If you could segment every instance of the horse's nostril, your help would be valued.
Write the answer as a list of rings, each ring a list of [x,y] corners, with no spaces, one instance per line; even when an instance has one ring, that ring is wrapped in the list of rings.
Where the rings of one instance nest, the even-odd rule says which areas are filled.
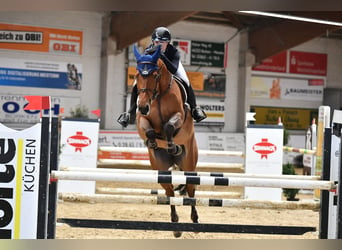
[[[140,107],[139,106],[139,110],[142,115],[147,115],[149,111],[149,106],[147,105],[148,106]]]

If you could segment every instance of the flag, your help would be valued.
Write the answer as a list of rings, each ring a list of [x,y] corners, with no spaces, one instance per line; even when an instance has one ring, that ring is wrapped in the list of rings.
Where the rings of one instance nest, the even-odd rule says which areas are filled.
[[[92,110],[91,113],[96,115],[98,117],[102,116],[101,115],[101,109],[95,109],[97,110]]]
[[[28,104],[24,107],[24,110],[41,110],[50,109],[50,97],[48,96],[23,96],[28,100]]]

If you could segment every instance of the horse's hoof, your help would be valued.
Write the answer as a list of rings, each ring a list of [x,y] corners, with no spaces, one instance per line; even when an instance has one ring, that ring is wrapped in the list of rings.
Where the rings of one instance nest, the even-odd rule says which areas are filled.
[[[175,238],[177,238],[181,237],[182,233],[183,232],[178,231],[174,231],[176,232],[173,232]]]
[[[181,171],[180,167],[176,164],[173,164],[172,166],[168,168],[168,171]]]

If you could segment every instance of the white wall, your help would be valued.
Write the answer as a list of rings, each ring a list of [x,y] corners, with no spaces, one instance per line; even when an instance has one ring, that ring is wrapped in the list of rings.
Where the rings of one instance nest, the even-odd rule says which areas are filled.
[[[20,59],[46,61],[66,62],[73,61],[71,62],[82,64],[83,79],[82,80],[82,90],[55,89],[49,88],[39,88],[19,87],[1,86],[0,90],[0,94],[37,95],[48,95],[56,97],[68,97],[76,99],[81,105],[85,105],[90,110],[99,108],[99,99],[100,69],[101,63],[100,59],[101,53],[101,37],[102,13],[97,12],[64,11],[60,12],[56,11],[29,12],[1,12],[0,17],[1,23],[51,28],[77,30],[83,32],[83,51],[82,55],[69,55],[53,54],[46,52],[35,52],[11,50],[0,50],[0,56]],[[66,112],[73,107],[65,107]]]
[[[108,37],[109,29],[108,22],[105,31],[103,23],[104,12],[58,11],[54,12],[1,12],[0,22],[54,28],[77,30],[83,31],[83,54],[79,56],[72,55],[66,56],[35,52],[8,50],[0,50],[0,56],[5,57],[52,61],[68,61],[72,59],[75,63],[82,63],[83,73],[83,85],[81,91],[62,89],[32,88],[0,86],[0,94],[37,95],[47,95],[71,98],[84,105],[90,110],[99,108],[103,110],[101,129],[122,129],[115,119],[126,109],[125,98],[126,73],[127,65],[126,50],[116,51],[114,42]],[[244,114],[249,108],[248,93],[250,74],[250,70],[245,62],[247,49],[243,36],[239,34],[235,36],[236,29],[221,25],[201,24],[193,22],[182,21],[169,26],[174,38],[223,43],[228,42],[228,65],[227,69],[202,67],[200,70],[226,74],[225,123],[222,132],[243,132],[244,126]],[[342,65],[342,41],[338,40],[322,38],[318,38],[295,47],[294,50],[323,53],[328,53],[328,73],[326,87],[342,89],[342,84],[340,65]],[[196,126],[196,130],[201,131],[220,132],[212,128]],[[198,70],[198,67],[188,66],[187,71]],[[206,101],[205,97],[197,97],[202,101]],[[305,104],[299,103],[299,107],[303,108]],[[243,64],[243,70],[240,69]]]

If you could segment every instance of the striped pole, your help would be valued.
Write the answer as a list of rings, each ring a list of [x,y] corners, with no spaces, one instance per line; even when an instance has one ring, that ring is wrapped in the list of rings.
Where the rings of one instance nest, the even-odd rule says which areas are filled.
[[[112,165],[119,166],[139,166],[147,168],[151,166],[150,161],[148,160],[132,160],[124,159],[126,160],[120,159],[99,159],[98,161],[98,165],[104,166],[108,165],[109,166],[114,166]],[[225,169],[232,169],[230,168],[237,169],[243,169],[244,165],[243,163],[222,163],[202,162],[198,162],[196,167],[198,168],[196,169],[203,168],[212,168],[216,169],[220,168]]]
[[[279,179],[285,179],[308,180],[318,180],[321,178],[317,176],[290,175],[274,175],[256,174],[234,173],[210,172],[203,172],[181,171],[171,171],[151,170],[147,170],[125,169],[116,169],[96,168],[92,169],[88,168],[72,167],[61,167],[60,170],[63,171],[69,171],[92,172],[115,173],[131,174],[134,173],[138,174],[167,175],[174,175],[197,176],[201,176],[224,177],[233,177],[256,178]]]
[[[235,186],[265,187],[289,188],[304,189],[313,189],[330,190],[336,188],[336,185],[331,181],[307,180],[295,180],[273,179],[252,178],[232,177],[222,177],[200,176],[165,175],[130,174],[126,174],[94,172],[90,173],[82,172],[52,171],[51,176],[53,178],[61,180],[75,180],[98,181],[130,182],[149,183],[156,183],[183,184],[206,185]]]
[[[112,188],[100,187],[95,189],[97,192],[103,194],[125,194],[154,195],[165,195],[165,190],[163,189],[153,189],[133,188]],[[195,195],[196,193],[196,196],[225,196],[242,197],[241,193],[237,192],[228,192],[208,191],[204,191],[196,190]]]
[[[295,152],[303,154],[315,155],[316,154],[316,150],[304,149],[300,148],[296,148],[285,146],[283,147],[283,151],[290,152]]]
[[[147,155],[148,151],[147,148],[138,148],[120,147],[103,146],[99,148],[99,151],[112,152],[118,152],[137,153],[141,154],[146,153]],[[204,150],[198,150],[199,155],[214,156],[229,156],[244,157],[244,153],[241,151],[222,151]]]
[[[320,206],[320,202],[296,201],[278,201],[256,200],[230,199],[197,198],[183,197],[150,196],[130,195],[114,195],[98,194],[94,195],[88,194],[63,193],[59,193],[58,198],[64,201],[83,202],[89,202],[114,203],[137,204],[154,204],[159,205],[196,206],[223,207],[253,208],[264,209],[300,209],[317,210]]]

